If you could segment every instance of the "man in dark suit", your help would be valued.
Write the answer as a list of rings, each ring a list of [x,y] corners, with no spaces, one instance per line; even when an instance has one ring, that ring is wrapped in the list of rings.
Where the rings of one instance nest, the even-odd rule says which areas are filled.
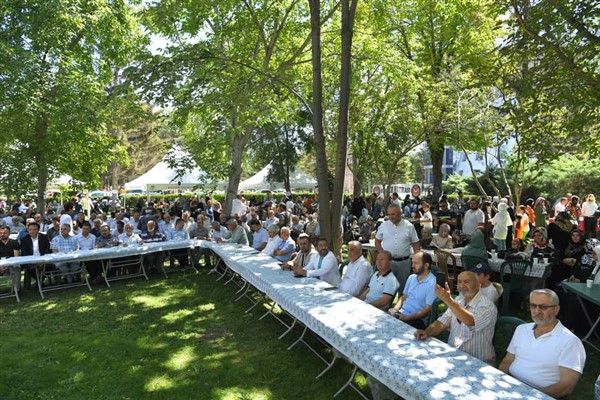
[[[37,256],[51,253],[49,239],[44,235],[39,233],[40,227],[37,222],[31,222],[28,226],[28,233],[24,237],[20,239],[21,255],[26,256],[36,255]],[[31,277],[36,276],[35,269],[38,265],[25,265],[24,267],[25,273],[24,284],[26,288],[31,288]]]

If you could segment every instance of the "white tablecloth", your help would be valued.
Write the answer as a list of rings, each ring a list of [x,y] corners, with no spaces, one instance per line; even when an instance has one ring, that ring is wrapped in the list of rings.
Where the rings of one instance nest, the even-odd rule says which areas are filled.
[[[238,246],[225,244],[203,243],[219,255],[229,267],[299,320],[359,366],[363,370],[383,383],[399,395],[408,399],[549,399],[549,397],[475,358],[433,338],[421,342],[414,338],[414,328],[349,295],[336,290],[326,291],[328,284],[313,278],[295,278],[291,271],[284,271],[280,269],[275,259],[260,253],[256,253]]]

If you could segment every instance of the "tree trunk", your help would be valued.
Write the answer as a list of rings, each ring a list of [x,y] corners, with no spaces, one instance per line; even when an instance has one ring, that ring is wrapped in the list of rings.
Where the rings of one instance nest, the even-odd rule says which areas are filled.
[[[444,148],[443,144],[439,145],[430,140],[427,140],[427,144],[430,155],[432,166],[433,186],[433,190],[432,194],[435,202],[441,197],[442,191],[442,186],[443,176],[442,169],[444,154]]]
[[[245,149],[254,129],[254,126],[249,126],[243,135],[238,134],[234,134],[232,141],[232,156],[225,203],[223,207],[225,215],[229,216],[231,212],[233,199],[237,196],[239,184],[241,180],[242,170],[242,160]]]
[[[352,172],[353,176],[353,196],[354,198],[362,196],[365,191],[365,188],[363,188],[362,181],[362,176],[359,176],[359,172],[355,168]],[[352,161],[352,165],[355,166],[356,164],[356,158],[353,153],[351,156]]]
[[[37,171],[38,184],[37,187],[37,209],[43,213],[45,209],[45,195],[48,179],[48,167],[45,152],[48,149],[40,148],[36,146],[35,159]],[[43,115],[37,118],[36,125],[36,138],[38,144],[45,143],[48,130],[48,120],[47,116]]]
[[[331,241],[331,216],[329,203],[330,199],[327,160],[327,154],[325,142],[323,123],[323,104],[321,56],[321,35],[320,12],[320,0],[309,0],[311,20],[312,62],[312,74],[313,80],[312,84],[313,94],[313,110],[312,121],[315,144],[316,164],[316,174],[318,185],[319,209],[319,221],[321,236],[327,238]]]

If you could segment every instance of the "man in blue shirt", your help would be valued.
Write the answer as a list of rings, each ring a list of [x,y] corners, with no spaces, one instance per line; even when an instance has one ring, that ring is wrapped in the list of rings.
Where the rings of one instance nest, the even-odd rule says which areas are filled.
[[[399,287],[399,284],[391,269],[392,255],[389,251],[382,250],[377,254],[376,264],[377,270],[371,277],[367,288],[363,292],[360,297],[361,300],[385,311],[389,308]]]
[[[432,259],[430,255],[426,253],[420,252],[413,256],[412,263],[412,268],[413,274],[409,276],[402,295],[394,308],[389,310],[390,314],[410,325],[418,329],[426,329],[432,305],[436,297],[435,291],[436,279],[434,275],[430,270],[432,263]]]

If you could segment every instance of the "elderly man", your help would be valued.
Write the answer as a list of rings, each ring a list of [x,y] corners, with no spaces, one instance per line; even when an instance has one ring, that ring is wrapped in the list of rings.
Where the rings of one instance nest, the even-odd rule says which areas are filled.
[[[141,238],[145,243],[158,242],[166,241],[166,237],[161,233],[157,229],[155,221],[151,220],[147,222],[147,230],[141,233]],[[150,272],[163,271],[164,254],[161,252],[155,252],[144,255],[144,264],[148,267],[148,271]]]
[[[51,253],[50,243],[46,236],[39,233],[40,228],[38,222],[33,222],[28,225],[28,234],[19,240],[22,256],[38,256]],[[37,265],[24,265],[25,271],[24,284],[26,288],[31,287],[31,277],[36,277],[36,271]]]
[[[271,209],[270,208],[267,212],[267,217],[265,220],[264,225],[265,229],[266,229],[270,228],[268,227],[274,224],[276,225],[279,223],[279,219],[275,216],[275,211]]]
[[[140,236],[134,232],[134,226],[130,223],[126,223],[124,229],[124,233],[120,234],[118,237],[119,242],[123,247],[141,245],[143,241]]]
[[[215,220],[211,223],[212,228],[210,232],[210,236],[212,240],[217,241],[221,238],[224,238],[227,233],[227,228],[222,226],[221,226],[220,222]]]
[[[298,243],[299,251],[293,258],[290,262],[283,262],[281,265],[282,269],[303,268],[307,266],[313,256],[317,253],[312,244],[308,235],[303,233],[298,238]]]
[[[287,227],[283,227],[280,231],[280,236],[281,240],[277,248],[274,250],[273,255],[274,258],[281,262],[286,262],[290,261],[292,255],[296,247],[296,243],[294,241],[291,237],[291,230]]]
[[[371,277],[368,286],[360,296],[360,299],[373,306],[385,311],[389,308],[399,287],[399,284],[391,269],[392,260],[392,256],[390,252],[382,249],[377,255],[376,262],[377,271]]]
[[[279,234],[279,228],[276,224],[271,224],[267,229],[268,234],[269,238],[266,245],[261,252],[267,255],[272,256],[274,252],[278,247],[281,241]]]
[[[471,271],[465,271],[458,275],[457,287],[460,294],[455,300],[452,296],[447,283],[445,289],[437,284],[435,288],[436,295],[448,306],[447,311],[424,330],[417,330],[414,335],[418,339],[423,340],[431,336],[435,336],[449,328],[450,332],[448,344],[468,353],[486,363],[493,364],[495,359],[495,353],[492,342],[497,315],[497,309],[491,301],[479,291],[479,283],[477,275]]]
[[[412,246],[415,254],[420,251],[420,242],[413,224],[403,219],[401,209],[397,205],[393,204],[388,207],[388,215],[389,219],[381,224],[376,234],[375,241],[375,246],[378,251],[385,250],[390,252],[393,262],[391,267],[400,285],[400,289],[402,290],[411,271],[410,251]]]
[[[230,218],[226,223],[227,228],[228,232],[224,237],[218,238],[217,242],[225,242],[239,244],[243,245],[248,246],[249,242],[246,232],[243,227],[239,225],[237,221],[233,218]]]
[[[366,259],[362,256],[362,246],[360,242],[356,241],[352,241],[348,243],[348,254],[349,262],[346,268],[344,276],[340,285],[340,290],[356,297],[360,295],[365,288],[373,272],[373,268]]]
[[[420,252],[415,254],[412,260],[412,268],[413,274],[409,276],[402,295],[394,308],[390,310],[390,313],[402,321],[418,329],[425,329],[428,323],[432,305],[436,297],[435,289],[436,283],[436,279],[430,269],[433,262],[431,256],[426,253]]]
[[[525,324],[518,326],[508,347],[506,356],[499,365],[499,369],[553,397],[560,398],[572,393],[583,371],[586,358],[585,350],[580,340],[557,319],[560,308],[558,295],[553,291],[548,289],[537,289],[530,293],[529,302],[530,310],[533,323]]]
[[[318,255],[312,257],[309,263],[303,268],[293,267],[294,276],[302,276],[315,277],[326,282],[335,287],[339,287],[341,280],[336,257],[329,249],[328,242],[325,238],[319,239],[317,249]]]
[[[21,222],[22,218],[16,215],[12,217],[11,221],[10,230],[10,234],[18,234],[27,227]]]
[[[253,238],[252,245],[253,248],[259,251],[263,250],[267,244],[269,237],[268,233],[266,229],[262,227],[262,225],[258,219],[252,219],[249,224],[251,229],[253,233],[252,240]]]
[[[74,236],[70,236],[71,229],[71,225],[67,224],[62,224],[60,228],[60,234],[53,239],[50,245],[53,253],[68,253],[76,251],[79,249],[78,239]],[[72,283],[75,278],[75,274],[79,272],[81,263],[72,261],[73,262],[68,262],[56,263],[56,266],[61,273],[64,274],[67,283]]]

